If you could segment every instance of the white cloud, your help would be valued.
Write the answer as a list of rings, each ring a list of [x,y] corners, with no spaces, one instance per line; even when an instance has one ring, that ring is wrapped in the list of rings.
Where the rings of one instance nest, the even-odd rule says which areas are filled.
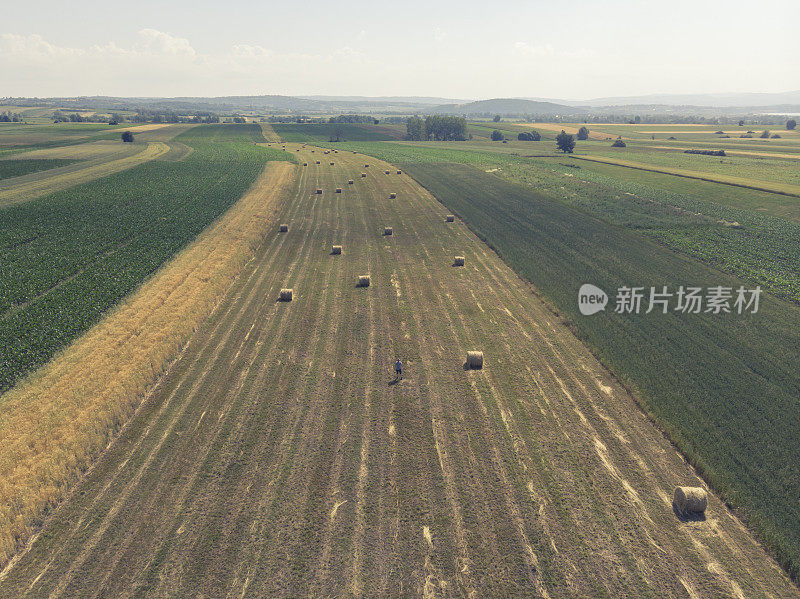
[[[554,48],[551,44],[535,45],[531,45],[523,41],[516,41],[514,47],[517,53],[529,56],[552,56],[556,54]]]

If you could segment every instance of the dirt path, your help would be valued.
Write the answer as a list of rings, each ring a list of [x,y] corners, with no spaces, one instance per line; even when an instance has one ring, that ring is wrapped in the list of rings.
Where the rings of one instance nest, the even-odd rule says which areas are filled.
[[[512,271],[460,223],[444,223],[445,209],[411,179],[374,158],[305,148],[296,198],[276,215],[290,232],[269,231],[258,254],[209,321],[198,332],[124,432],[49,519],[31,548],[0,579],[0,597],[168,596],[247,597],[341,596],[504,597],[800,597],[799,591],[716,497],[711,497],[706,521],[680,521],[671,510],[671,492],[676,484],[701,484],[688,466],[636,407],[634,401]],[[465,353],[473,348],[486,352],[484,370],[464,371]],[[398,356],[404,361],[404,380],[392,381],[391,365]],[[275,302],[280,287],[294,288],[292,303]],[[355,288],[357,275],[371,274],[371,287]],[[467,256],[465,267],[452,267],[455,254]],[[331,245],[342,243],[343,255],[330,255]],[[382,236],[383,226],[393,226],[393,236]]]

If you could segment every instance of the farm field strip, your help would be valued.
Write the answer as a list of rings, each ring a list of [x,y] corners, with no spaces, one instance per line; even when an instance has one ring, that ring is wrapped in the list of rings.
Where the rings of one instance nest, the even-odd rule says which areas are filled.
[[[739,177],[722,175],[685,169],[665,167],[627,160],[591,155],[573,155],[569,156],[574,159],[606,163],[624,167],[689,178],[718,183],[795,197],[800,197],[800,185],[782,184]]]
[[[276,213],[274,222],[289,223],[288,234],[271,228],[256,256],[124,430],[46,523],[40,535],[0,578],[0,596],[168,595],[185,594],[213,596],[334,595],[516,596],[681,595],[689,588],[700,596],[742,593],[798,598],[799,592],[718,499],[711,495],[708,521],[682,522],[672,512],[669,495],[674,485],[698,480],[666,440],[637,409],[634,402],[524,283],[460,222],[444,224],[445,208],[407,176],[375,158],[308,148],[297,154],[310,165],[300,168],[297,191]],[[465,371],[461,362],[469,349],[483,349],[488,359],[483,371]],[[391,383],[390,366],[395,357],[404,358],[404,380]],[[281,287],[294,288],[292,302],[275,302]],[[355,288],[357,274],[372,274],[371,287]],[[466,267],[452,267],[453,254],[466,255]],[[329,255],[333,243],[343,244],[342,256]],[[381,236],[384,225],[394,227],[393,236]]]
[[[22,202],[26,202],[51,193],[116,173],[157,158],[167,153],[171,148],[164,142],[148,142],[145,147],[138,146],[138,152],[121,158],[116,158],[112,155],[67,166],[36,173],[0,182],[0,209]]]
[[[0,452],[2,506],[7,506],[0,514],[0,548],[4,557],[15,550],[13,538],[25,538],[45,507],[59,500],[80,467],[84,468],[106,444],[115,427],[124,422],[146,390],[181,349],[186,340],[218,301],[222,293],[229,287],[231,278],[243,267],[274,217],[273,211],[284,198],[291,168],[287,163],[270,163],[252,189],[230,211],[114,312],[29,380],[3,396],[0,406],[0,435],[5,439]],[[47,426],[35,414],[49,414]]]

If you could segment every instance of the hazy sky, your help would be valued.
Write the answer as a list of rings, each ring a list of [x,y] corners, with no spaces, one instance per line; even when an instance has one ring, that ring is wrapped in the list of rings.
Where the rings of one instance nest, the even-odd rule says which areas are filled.
[[[0,96],[133,95],[147,96],[284,94],[291,95],[423,95],[470,99],[531,96],[574,99],[654,93],[775,92],[800,89],[800,2],[796,0],[668,0],[477,1],[443,2],[321,1],[175,0],[101,1],[29,0],[4,3],[0,20]]]

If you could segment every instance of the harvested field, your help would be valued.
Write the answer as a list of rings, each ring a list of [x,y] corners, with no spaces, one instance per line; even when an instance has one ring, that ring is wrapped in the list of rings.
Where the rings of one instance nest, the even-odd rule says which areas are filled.
[[[337,185],[361,167],[351,156],[336,170],[298,169],[299,185],[291,200],[277,210],[275,222],[291,222],[297,235],[280,235],[273,225],[251,262],[121,434],[45,524],[41,534],[0,578],[0,596],[326,596],[621,597],[716,596],[800,597],[799,591],[719,500],[709,493],[706,520],[678,519],[671,506],[674,487],[703,485],[673,448],[636,407],[636,403],[530,289],[465,227],[441,227],[447,210],[409,177],[392,181],[405,203],[390,202],[384,178],[369,178],[349,196],[319,197],[312,190]],[[491,362],[481,370],[464,370],[464,355],[475,348],[491,348]],[[288,309],[275,303],[275,291],[286,283],[303,290]],[[374,234],[388,218],[404,233],[388,244]],[[336,241],[348,245],[348,260],[329,260],[326,250]],[[363,294],[352,282],[368,271],[376,284]],[[404,360],[404,379],[393,383],[391,365],[398,356]],[[471,256],[468,268],[450,268],[455,251]]]

